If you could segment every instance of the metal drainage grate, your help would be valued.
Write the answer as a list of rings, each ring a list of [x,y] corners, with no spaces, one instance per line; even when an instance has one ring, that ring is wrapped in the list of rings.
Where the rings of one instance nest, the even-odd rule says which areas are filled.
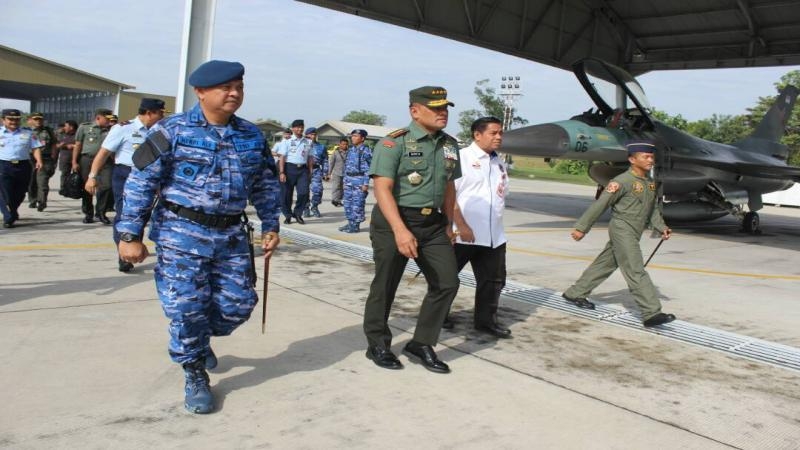
[[[557,310],[573,315],[651,333],[756,361],[794,370],[800,371],[800,349],[784,345],[678,320],[656,328],[643,328],[640,318],[626,311],[610,306],[598,304],[595,310],[587,310],[576,307],[564,301],[559,292],[548,289],[508,281],[502,293],[506,297],[517,301]],[[325,249],[337,254],[367,262],[372,262],[372,252],[371,248],[335,240],[296,230],[283,228],[280,233],[297,244],[317,249]],[[462,271],[459,277],[462,285],[475,288],[475,280],[472,272]],[[414,260],[409,262],[404,271],[416,274],[419,270]]]

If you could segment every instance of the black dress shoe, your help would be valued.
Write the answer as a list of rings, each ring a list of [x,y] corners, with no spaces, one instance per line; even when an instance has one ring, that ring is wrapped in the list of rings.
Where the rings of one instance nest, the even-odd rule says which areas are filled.
[[[490,323],[486,324],[476,324],[475,329],[492,335],[498,338],[507,339],[512,337],[511,330],[503,327],[496,323]]]
[[[374,362],[378,367],[395,370],[402,369],[403,365],[395,355],[390,350],[379,347],[369,347],[366,352],[366,357]]]
[[[660,325],[674,321],[677,317],[673,314],[659,313],[654,316],[648,319],[643,322],[644,327],[652,327]]]
[[[569,302],[580,308],[586,309],[590,309],[594,310],[596,305],[589,301],[585,298],[580,297],[576,298],[570,297],[565,294],[562,294],[562,297]]]
[[[30,202],[29,203],[29,208],[33,209],[38,207],[37,206],[38,202],[35,200]]]
[[[450,330],[454,328],[455,326],[455,322],[448,316],[447,316],[444,321],[441,328],[444,329]]]
[[[100,214],[96,216],[98,220],[99,221],[105,225],[111,225],[111,220],[104,214]]]
[[[450,373],[449,365],[439,360],[435,352],[431,346],[422,344],[410,340],[403,349],[403,353],[409,358],[413,357],[418,358],[423,366],[430,371],[437,373]]]
[[[126,273],[130,272],[134,269],[134,265],[132,263],[124,261],[120,259],[118,261],[118,270],[121,272]]]
[[[37,210],[38,212],[42,212],[47,207],[46,203],[40,202],[39,204],[38,202]]]
[[[3,228],[14,228],[15,226],[13,222],[3,222]]]
[[[301,215],[295,215],[294,217],[297,222],[302,225],[303,224],[305,224],[305,222]]]
[[[93,216],[89,215],[86,215],[83,220],[82,222],[85,224],[90,224],[94,222],[94,220]]]
[[[283,223],[286,224],[291,224],[292,222],[292,218],[287,216],[287,218],[286,216]]]

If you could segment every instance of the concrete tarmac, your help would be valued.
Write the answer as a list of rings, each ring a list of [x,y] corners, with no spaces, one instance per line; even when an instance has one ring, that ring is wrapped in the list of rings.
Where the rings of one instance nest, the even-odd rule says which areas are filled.
[[[167,323],[154,290],[152,257],[129,274],[118,273],[110,226],[82,224],[79,202],[52,195],[48,209],[41,213],[23,207],[18,228],[0,231],[0,378],[5,382],[0,398],[0,447],[17,449],[84,448],[474,448],[691,448],[797,448],[800,441],[800,373],[735,357],[647,333],[583,319],[564,312],[502,300],[499,320],[513,329],[514,339],[497,341],[471,329],[472,290],[463,286],[453,307],[457,328],[443,332],[437,351],[454,371],[448,375],[434,374],[400,356],[405,370],[387,372],[364,358],[365,341],[361,328],[363,305],[372,276],[372,265],[286,240],[271,262],[267,333],[260,334],[260,303],[252,319],[231,336],[212,341],[220,366],[210,373],[217,411],[202,417],[183,410],[183,371],[167,357]],[[800,211],[767,207],[762,214],[763,236],[739,234],[732,219],[676,228],[676,236],[662,246],[649,268],[667,310],[681,319],[800,348],[795,290],[799,282]],[[567,237],[573,221],[592,200],[594,188],[514,179],[507,214],[509,280],[561,290],[569,286],[606,242],[605,223],[601,223],[579,244]],[[395,331],[394,349],[397,354],[410,338],[426,283],[402,281],[390,321]],[[287,227],[368,246],[368,233],[346,234],[335,231],[342,222],[342,209],[324,204],[323,217]],[[616,273],[594,293],[597,301],[633,308],[622,278]],[[658,240],[644,239],[642,247],[648,254]]]

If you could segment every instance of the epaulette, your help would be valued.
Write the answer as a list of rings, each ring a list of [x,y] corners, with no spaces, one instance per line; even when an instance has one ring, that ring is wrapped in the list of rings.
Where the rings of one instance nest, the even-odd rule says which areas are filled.
[[[117,124],[121,126],[125,126],[130,124],[133,122],[130,120],[125,120],[127,121],[120,122]]]
[[[391,132],[386,136],[393,138],[397,138],[406,134],[410,131],[408,128],[402,128]]]

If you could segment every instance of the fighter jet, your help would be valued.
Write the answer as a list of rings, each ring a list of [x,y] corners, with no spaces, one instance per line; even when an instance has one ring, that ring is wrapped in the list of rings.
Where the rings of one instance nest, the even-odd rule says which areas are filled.
[[[800,167],[787,166],[788,147],[779,143],[798,95],[797,87],[788,86],[782,91],[753,133],[745,139],[730,145],[703,140],[667,125],[650,116],[651,107],[642,88],[635,78],[622,69],[597,59],[589,58],[573,63],[574,73],[597,107],[564,121],[530,126],[508,131],[504,135],[503,151],[513,155],[590,161],[589,175],[598,185],[598,196],[609,180],[628,169],[626,143],[639,139],[652,139],[657,143],[658,151],[654,176],[659,185],[664,215],[667,221],[678,222],[711,220],[730,214],[741,220],[743,230],[753,234],[761,233],[758,212],[763,207],[762,194],[788,189],[796,182],[800,182]]]

